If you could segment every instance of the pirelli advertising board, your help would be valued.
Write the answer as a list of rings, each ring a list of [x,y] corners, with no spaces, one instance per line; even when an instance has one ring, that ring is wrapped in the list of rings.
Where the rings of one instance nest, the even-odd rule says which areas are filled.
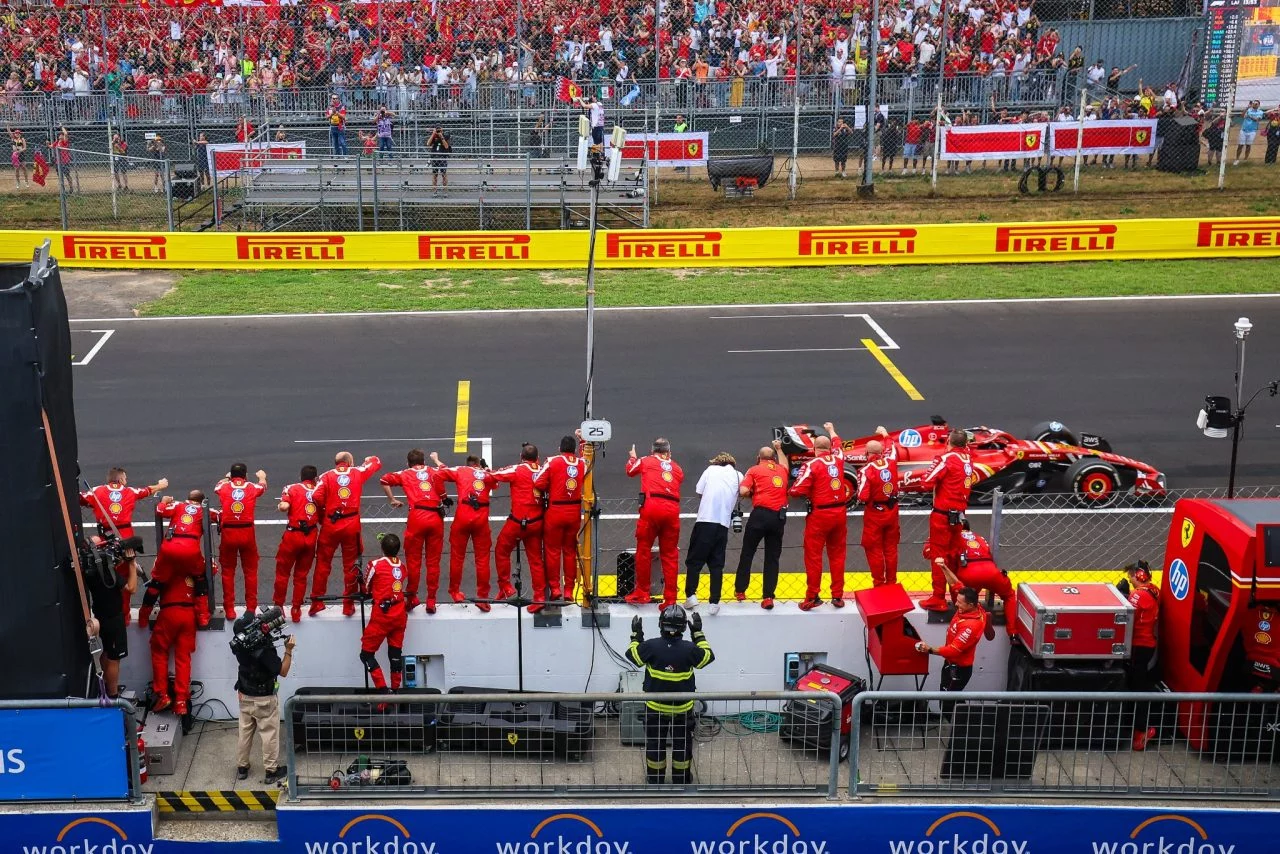
[[[625,230],[601,232],[597,246],[597,264],[606,268],[651,267],[740,267],[1116,260],[1210,257],[1260,257],[1280,255],[1280,218],[1225,218],[1221,219],[1145,219],[1045,223],[831,226],[808,228]],[[0,231],[0,261],[28,262],[35,246],[46,237],[52,241],[54,254],[67,267],[212,269],[427,268],[572,268],[585,266],[588,234],[582,231],[380,233],[186,233]]]

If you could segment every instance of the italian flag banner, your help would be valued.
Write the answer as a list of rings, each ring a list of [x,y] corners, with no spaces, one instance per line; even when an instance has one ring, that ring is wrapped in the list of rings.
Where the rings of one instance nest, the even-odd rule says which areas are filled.
[[[1043,123],[1028,124],[944,127],[940,145],[940,160],[959,161],[972,161],[1029,157],[1038,157],[1042,152],[1047,125]]]
[[[1055,156],[1072,156],[1079,150],[1085,155],[1149,154],[1155,150],[1155,132],[1157,123],[1155,119],[1084,121],[1083,139],[1079,139],[1079,124],[1075,122],[1052,125],[1050,136],[1050,155]]]

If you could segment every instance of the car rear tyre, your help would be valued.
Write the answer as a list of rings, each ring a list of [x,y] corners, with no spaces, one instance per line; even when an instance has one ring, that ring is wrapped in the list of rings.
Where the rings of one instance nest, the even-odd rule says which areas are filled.
[[[1058,421],[1045,421],[1037,424],[1030,430],[1029,437],[1032,441],[1059,442],[1074,445],[1079,445],[1078,438],[1066,425]]]
[[[1124,492],[1120,475],[1116,468],[1108,462],[1094,458],[1083,458],[1071,464],[1064,473],[1064,479],[1069,486],[1074,500],[1080,506],[1094,509],[1112,506],[1120,500]]]

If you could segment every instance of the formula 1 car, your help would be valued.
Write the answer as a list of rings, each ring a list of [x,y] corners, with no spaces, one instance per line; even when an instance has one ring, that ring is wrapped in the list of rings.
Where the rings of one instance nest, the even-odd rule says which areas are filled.
[[[969,453],[979,480],[973,485],[971,499],[974,504],[990,503],[996,488],[1008,495],[1066,491],[1080,507],[1102,508],[1114,505],[1126,495],[1159,497],[1166,494],[1166,477],[1150,465],[1112,452],[1108,441],[1097,435],[1082,433],[1078,436],[1059,421],[1036,424],[1025,439],[986,425],[967,429],[970,437]],[[929,424],[889,432],[888,440],[895,442],[904,503],[928,501],[919,479],[945,451],[950,427],[942,416],[934,416]],[[813,453],[814,439],[822,433],[804,424],[774,428],[774,435],[789,458],[793,476]],[[873,435],[843,441],[846,480],[855,484],[857,471],[867,462],[866,443],[879,437]]]

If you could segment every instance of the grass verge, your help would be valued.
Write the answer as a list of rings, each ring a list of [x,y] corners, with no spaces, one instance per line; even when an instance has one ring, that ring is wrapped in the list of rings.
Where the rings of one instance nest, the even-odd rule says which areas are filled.
[[[1275,291],[1275,260],[1221,259],[1194,261],[1094,262],[1049,264],[687,270],[600,271],[597,284],[599,306],[726,304],[1090,296],[1255,293]],[[583,305],[585,289],[582,271],[313,271],[203,272],[183,274],[172,292],[140,308],[146,316],[574,307]]]

